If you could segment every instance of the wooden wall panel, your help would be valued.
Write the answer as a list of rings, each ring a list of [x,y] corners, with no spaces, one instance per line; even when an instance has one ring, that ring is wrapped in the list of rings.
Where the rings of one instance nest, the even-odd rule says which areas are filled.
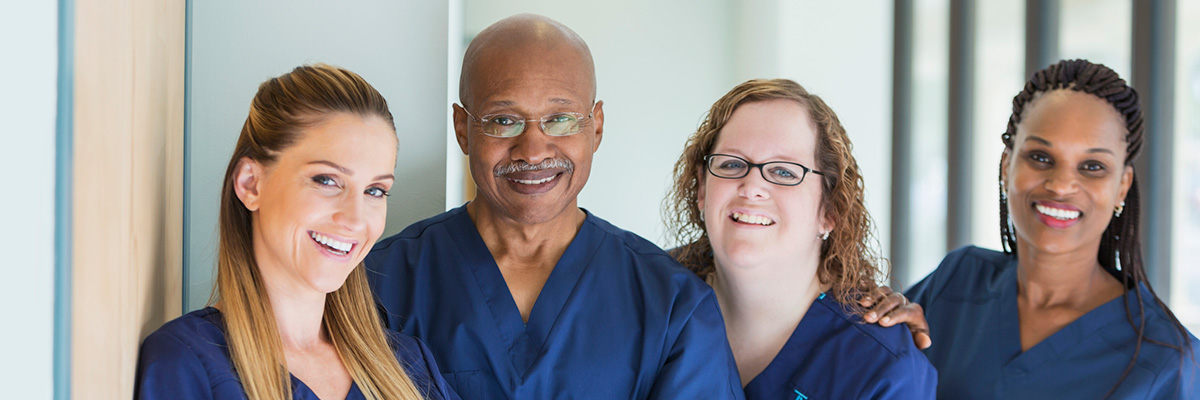
[[[109,2],[83,1],[75,2],[75,60],[74,260],[72,336],[72,394],[75,399],[115,399],[132,397],[137,351],[142,338],[181,311],[183,119],[185,31],[185,3],[181,1],[118,0]]]

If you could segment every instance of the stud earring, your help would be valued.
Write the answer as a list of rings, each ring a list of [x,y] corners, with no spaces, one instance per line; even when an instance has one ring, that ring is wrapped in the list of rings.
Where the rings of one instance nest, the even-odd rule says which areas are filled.
[[[699,212],[699,217],[700,221],[704,222],[705,220],[704,213],[703,209],[700,209]]]
[[[1115,217],[1120,217],[1123,211],[1125,204],[1123,200],[1119,205],[1115,207],[1114,216]]]
[[[830,234],[830,231],[826,231],[819,235],[819,237],[823,240],[827,240]]]

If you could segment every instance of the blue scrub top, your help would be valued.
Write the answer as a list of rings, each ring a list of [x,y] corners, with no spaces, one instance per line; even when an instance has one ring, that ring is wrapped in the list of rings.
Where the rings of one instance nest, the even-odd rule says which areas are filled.
[[[365,261],[373,291],[380,300],[390,327],[419,338],[428,343],[449,384],[465,399],[529,399],[574,398],[617,399],[678,398],[742,398],[740,383],[713,290],[655,245],[588,213],[580,229],[551,272],[530,313],[528,323],[524,323],[500,271],[464,206],[411,225],[399,234],[379,242]]]
[[[227,350],[223,319],[217,309],[210,307],[187,314],[169,322],[147,337],[142,345],[139,358],[134,398],[139,399],[170,399],[174,400],[211,399],[247,399],[246,395],[237,376]],[[457,395],[447,388],[427,348],[415,339],[389,331],[389,341],[399,361],[416,387],[429,399],[458,399]],[[291,376],[293,399],[318,400],[317,396],[300,380]],[[355,383],[345,399],[350,400],[366,399]]]
[[[786,343],[765,370],[747,384],[745,392],[747,400],[786,399],[934,399],[938,378],[937,373],[923,354],[915,346],[909,331],[903,324],[884,328],[874,324],[864,324],[860,318],[847,313],[844,308],[831,297],[822,294],[808,310]]]
[[[1132,359],[1138,336],[1127,320],[1127,305],[1135,322],[1139,321],[1141,313],[1133,290],[1087,313],[1025,352],[1021,351],[1017,304],[1016,256],[968,246],[950,253],[933,273],[906,292],[907,297],[925,308],[934,345],[925,352],[940,374],[938,396],[942,399],[1018,399],[1022,398],[1057,399],[1101,399],[1116,384]],[[1111,397],[1115,399],[1199,399],[1200,374],[1192,359],[1173,349],[1147,341],[1142,343],[1136,363]],[[1146,315],[1145,338],[1178,346],[1183,340],[1143,285],[1139,289]],[[1195,349],[1198,340],[1189,333],[1187,339]]]

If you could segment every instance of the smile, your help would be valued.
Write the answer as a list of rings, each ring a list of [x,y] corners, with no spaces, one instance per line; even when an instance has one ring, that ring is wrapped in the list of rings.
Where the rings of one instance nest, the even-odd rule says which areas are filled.
[[[734,211],[729,217],[734,221],[749,224],[768,226],[775,224],[776,222],[767,217],[759,215],[752,215]]]
[[[1072,210],[1055,208],[1039,204],[1035,204],[1035,207],[1038,212],[1042,214],[1061,221],[1067,221],[1079,218],[1081,212],[1077,210]]]
[[[346,255],[353,248],[354,244],[341,241],[334,239],[313,231],[309,231],[310,237],[316,242],[335,255]]]
[[[541,179],[533,180],[510,178],[509,179],[513,182],[520,184],[527,185],[537,185],[549,182],[557,178],[561,174],[556,174]]]

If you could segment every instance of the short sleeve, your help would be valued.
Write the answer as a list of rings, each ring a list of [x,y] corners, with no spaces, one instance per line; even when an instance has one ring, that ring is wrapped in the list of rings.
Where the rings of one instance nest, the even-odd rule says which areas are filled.
[[[743,399],[744,397],[736,367],[725,333],[725,326],[714,296],[710,291],[684,319],[679,335],[670,348],[667,359],[656,378],[649,397],[652,399],[715,398]]]
[[[134,398],[150,400],[157,399],[174,399],[187,400],[210,399],[214,398],[208,375],[200,360],[192,349],[170,334],[157,332],[148,337],[143,344],[140,352],[136,376],[135,393]]]

